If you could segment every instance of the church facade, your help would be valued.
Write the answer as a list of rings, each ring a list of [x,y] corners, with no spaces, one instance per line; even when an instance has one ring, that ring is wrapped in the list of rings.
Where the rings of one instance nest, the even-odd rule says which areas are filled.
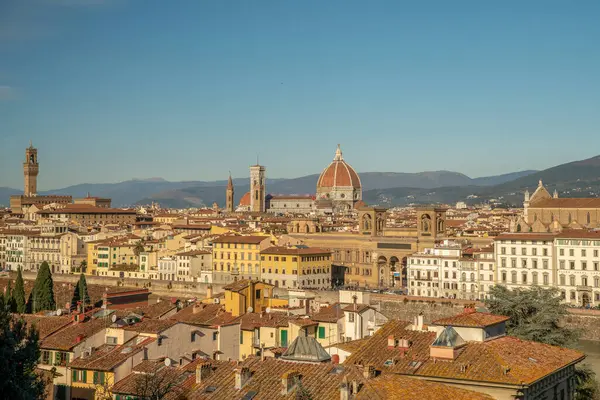
[[[524,209],[523,215],[511,224],[511,231],[516,232],[561,232],[567,229],[593,229],[600,228],[600,198],[560,198],[555,190],[552,196],[540,180],[538,186],[531,196],[528,191],[525,192],[523,205]]]

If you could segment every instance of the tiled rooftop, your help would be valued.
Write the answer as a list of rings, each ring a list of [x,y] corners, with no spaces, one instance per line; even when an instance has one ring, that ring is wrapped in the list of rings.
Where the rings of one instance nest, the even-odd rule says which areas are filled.
[[[439,319],[431,323],[434,325],[468,327],[478,327],[482,328],[500,323],[509,320],[509,317],[487,313],[468,311],[455,316]]]

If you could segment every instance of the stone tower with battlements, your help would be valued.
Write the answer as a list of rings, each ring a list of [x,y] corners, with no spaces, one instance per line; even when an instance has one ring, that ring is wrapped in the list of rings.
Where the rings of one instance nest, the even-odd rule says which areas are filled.
[[[24,196],[37,196],[37,178],[39,171],[39,167],[37,155],[37,149],[33,147],[30,141],[30,146],[26,148],[25,157],[25,162],[23,163],[24,177]]]

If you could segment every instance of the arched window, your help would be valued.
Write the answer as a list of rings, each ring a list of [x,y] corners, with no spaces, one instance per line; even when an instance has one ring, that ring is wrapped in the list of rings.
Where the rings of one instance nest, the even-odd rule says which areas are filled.
[[[575,281],[576,283],[576,277],[573,275],[571,275],[570,278],[570,286],[574,286],[576,285]]]
[[[472,273],[470,275],[470,281],[475,281],[475,275],[476,274]]]
[[[521,232],[521,228],[522,229],[520,224],[518,224],[517,227],[517,232]]]
[[[466,273],[463,272],[461,275],[461,281],[464,281],[462,282],[466,281]]]

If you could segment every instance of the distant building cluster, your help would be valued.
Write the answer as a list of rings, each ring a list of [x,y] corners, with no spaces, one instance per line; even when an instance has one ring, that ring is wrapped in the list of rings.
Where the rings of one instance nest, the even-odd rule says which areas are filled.
[[[492,286],[503,285],[511,289],[538,287],[556,288],[569,306],[600,306],[600,250],[599,211],[593,199],[560,199],[549,194],[541,183],[532,196],[525,195],[524,209],[495,209],[457,204],[453,207],[437,204],[388,209],[363,203],[361,179],[338,151],[318,179],[314,195],[268,195],[265,166],[250,166],[250,190],[234,205],[235,188],[229,176],[224,207],[176,210],[154,204],[133,209],[114,208],[109,198],[42,195],[37,194],[38,152],[31,144],[25,151],[23,195],[11,197],[11,208],[0,212],[0,269],[10,274],[20,269],[31,277],[46,262],[56,278],[80,274],[104,282],[135,282],[138,288],[105,289],[102,304],[56,310],[47,315],[24,316],[40,330],[40,368],[53,373],[51,392],[56,399],[140,399],[154,396],[141,390],[166,384],[171,398],[208,399],[298,398],[331,399],[416,398],[503,399],[574,398],[575,365],[585,357],[578,351],[520,340],[506,335],[507,318],[478,310],[469,305],[457,315],[425,324],[421,315],[410,321],[388,320],[371,296],[407,295],[406,300],[463,299],[471,303],[489,297]],[[148,300],[153,283],[179,287],[198,295],[193,299]],[[334,302],[319,299],[326,292],[335,297]]]

